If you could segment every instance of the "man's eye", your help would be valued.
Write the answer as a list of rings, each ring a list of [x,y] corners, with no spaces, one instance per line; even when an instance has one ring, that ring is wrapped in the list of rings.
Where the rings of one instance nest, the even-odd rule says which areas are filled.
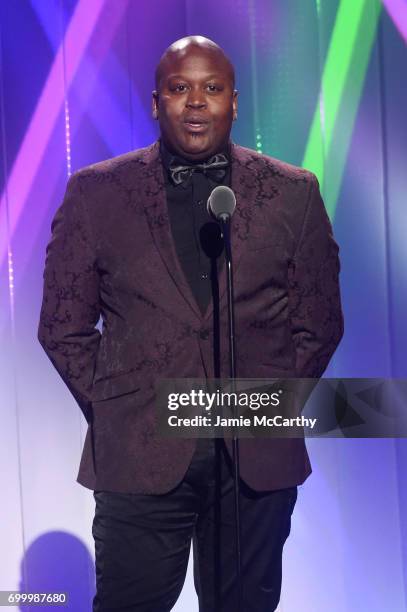
[[[175,86],[174,90],[178,92],[182,92],[186,91],[186,86],[182,84],[179,84]]]
[[[210,84],[207,87],[207,88],[210,92],[214,92],[219,90],[219,89],[216,85]]]

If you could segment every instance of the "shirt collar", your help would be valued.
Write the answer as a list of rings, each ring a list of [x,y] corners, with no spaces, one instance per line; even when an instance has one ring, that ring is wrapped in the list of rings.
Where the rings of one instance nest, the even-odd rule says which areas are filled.
[[[159,139],[160,145],[160,151],[162,162],[165,168],[168,169],[171,164],[174,163],[178,165],[185,165],[192,166],[195,164],[201,164],[207,162],[214,155],[212,155],[207,158],[198,161],[188,160],[177,154],[173,154],[168,150],[161,138]],[[231,155],[231,142],[229,141],[227,145],[216,153],[221,153],[225,155],[230,163]]]

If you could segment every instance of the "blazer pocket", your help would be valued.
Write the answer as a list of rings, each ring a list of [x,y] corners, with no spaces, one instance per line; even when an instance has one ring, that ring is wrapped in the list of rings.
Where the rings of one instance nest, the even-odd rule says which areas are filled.
[[[283,237],[279,236],[275,236],[271,237],[267,235],[261,238],[258,237],[253,238],[247,242],[247,247],[248,251],[259,251],[267,249],[272,249],[276,252],[281,253],[283,249],[287,249],[287,241]]]
[[[94,402],[121,396],[130,393],[136,392],[140,390],[140,386],[139,382],[136,378],[133,370],[132,370],[118,374],[112,374],[105,378],[95,381],[93,384],[91,395],[91,401]]]

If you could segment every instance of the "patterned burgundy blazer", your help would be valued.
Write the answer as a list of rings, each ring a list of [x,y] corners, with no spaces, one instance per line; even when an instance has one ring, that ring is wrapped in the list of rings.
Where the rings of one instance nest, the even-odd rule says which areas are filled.
[[[213,377],[213,305],[202,315],[184,275],[175,251],[167,210],[163,171],[157,144],[81,169],[70,178],[62,205],[57,210],[52,223],[52,236],[46,251],[43,300],[38,331],[39,341],[81,408],[88,425],[77,481],[89,489],[139,493],[164,493],[179,483],[189,466],[197,440],[161,438],[155,431],[154,384],[158,378]],[[314,174],[232,143],[231,185],[238,203],[232,222],[235,296],[235,316],[238,377],[321,377],[344,331],[338,279],[339,269],[338,250]],[[240,469],[242,479],[255,490],[272,490],[301,484],[312,473],[304,439],[240,439]],[[225,265],[219,277],[221,338],[227,338],[227,305]],[[228,354],[223,350],[222,375],[228,377]],[[102,335],[95,326],[101,314],[103,322]]]

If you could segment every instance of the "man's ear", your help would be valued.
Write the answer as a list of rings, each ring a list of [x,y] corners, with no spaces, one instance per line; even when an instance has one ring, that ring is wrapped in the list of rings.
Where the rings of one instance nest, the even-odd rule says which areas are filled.
[[[233,109],[233,120],[236,120],[237,118],[238,100],[237,101],[238,96],[238,92],[239,91],[235,90],[233,92],[233,103],[232,101]]]
[[[158,103],[159,95],[157,91],[155,89],[152,93],[152,116],[156,121],[158,118]]]

